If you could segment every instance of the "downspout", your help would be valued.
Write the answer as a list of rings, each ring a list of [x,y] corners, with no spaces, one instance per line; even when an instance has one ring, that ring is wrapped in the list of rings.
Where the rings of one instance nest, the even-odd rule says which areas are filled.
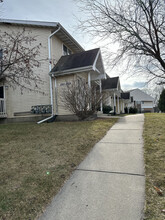
[[[52,112],[51,116],[36,123],[39,124],[40,124],[51,119],[52,117],[53,119],[54,114],[53,99],[53,95],[52,82],[52,78],[50,74],[49,74],[50,78],[50,92],[51,100]],[[60,25],[57,30],[52,33],[48,38],[48,47],[49,63],[49,72],[50,73],[52,68],[51,61],[51,40],[52,36],[53,36],[61,29]]]
[[[51,40],[52,36],[56,34],[61,28],[60,26],[58,29],[51,34],[48,38],[48,44],[49,58],[49,71],[50,73],[52,68],[51,61]],[[53,111],[54,113],[53,102],[53,95],[52,82],[52,78],[50,74],[50,93],[51,99],[52,113],[52,118],[54,114]]]

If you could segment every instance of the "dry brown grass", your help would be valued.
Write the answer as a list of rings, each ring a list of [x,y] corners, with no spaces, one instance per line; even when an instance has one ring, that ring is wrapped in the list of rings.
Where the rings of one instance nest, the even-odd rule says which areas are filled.
[[[0,163],[0,219],[7,220],[14,219],[26,219],[30,220],[35,218],[45,208],[46,204],[50,202],[51,198],[56,194],[75,168],[84,158],[98,140],[99,140],[105,135],[107,130],[116,122],[116,119],[99,120],[82,122],[62,122],[38,125],[33,123],[27,124],[16,124],[0,125],[0,153],[1,151]]]
[[[145,114],[144,138],[145,144],[145,159],[146,181],[146,200],[145,215],[145,219],[150,220],[163,220],[165,219],[165,215],[161,212],[165,207],[165,114],[158,114],[154,113],[152,114]],[[159,196],[154,187],[155,186],[162,190],[164,194],[163,196]]]

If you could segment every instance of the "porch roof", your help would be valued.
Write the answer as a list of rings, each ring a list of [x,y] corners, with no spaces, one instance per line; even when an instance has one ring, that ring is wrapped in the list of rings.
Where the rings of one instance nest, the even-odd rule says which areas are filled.
[[[99,55],[101,55],[100,49],[98,48],[78,53],[73,54],[64,56],[61,57],[50,73],[51,74],[54,76],[64,75],[68,73],[80,72],[89,71],[93,71],[97,72],[101,74],[105,74],[104,71],[102,60],[101,61],[101,73],[97,68],[97,64],[96,66],[98,59],[100,63]],[[100,68],[100,65],[99,66]]]
[[[102,82],[102,89],[105,90],[117,89],[118,87],[118,85],[119,77],[114,77],[112,78],[103,79]]]
[[[125,92],[121,93],[121,98],[124,99],[130,99],[130,92]]]

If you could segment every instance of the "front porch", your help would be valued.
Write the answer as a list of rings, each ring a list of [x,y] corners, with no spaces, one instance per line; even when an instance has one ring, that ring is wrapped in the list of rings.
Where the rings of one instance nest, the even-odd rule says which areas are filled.
[[[119,114],[124,113],[125,104],[123,99],[120,97],[120,93],[116,91],[117,92],[112,91],[114,92],[107,92],[107,96],[108,96],[106,101],[106,105],[111,106],[112,108],[112,112],[113,110],[114,114]]]

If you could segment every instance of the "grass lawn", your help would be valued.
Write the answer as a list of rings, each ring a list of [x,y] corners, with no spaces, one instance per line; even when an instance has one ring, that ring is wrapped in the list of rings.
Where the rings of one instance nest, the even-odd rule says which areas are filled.
[[[99,119],[94,121],[74,122],[60,122],[38,125],[33,123],[0,125],[0,219],[4,220],[8,220],[12,219],[16,220],[23,219],[31,220],[37,217],[51,200],[52,198],[59,190],[64,183],[69,177],[71,173],[84,158],[94,145],[99,140],[105,135],[107,130],[116,122],[116,119]]]
[[[146,200],[145,215],[145,219],[150,220],[163,220],[165,219],[165,215],[161,212],[165,207],[165,114],[154,113],[152,114],[145,114],[144,138],[145,144],[145,154],[144,152],[145,158],[145,162],[146,168],[145,166],[146,174]],[[162,196],[158,195],[157,191],[155,190],[154,186],[162,190],[164,195]]]

